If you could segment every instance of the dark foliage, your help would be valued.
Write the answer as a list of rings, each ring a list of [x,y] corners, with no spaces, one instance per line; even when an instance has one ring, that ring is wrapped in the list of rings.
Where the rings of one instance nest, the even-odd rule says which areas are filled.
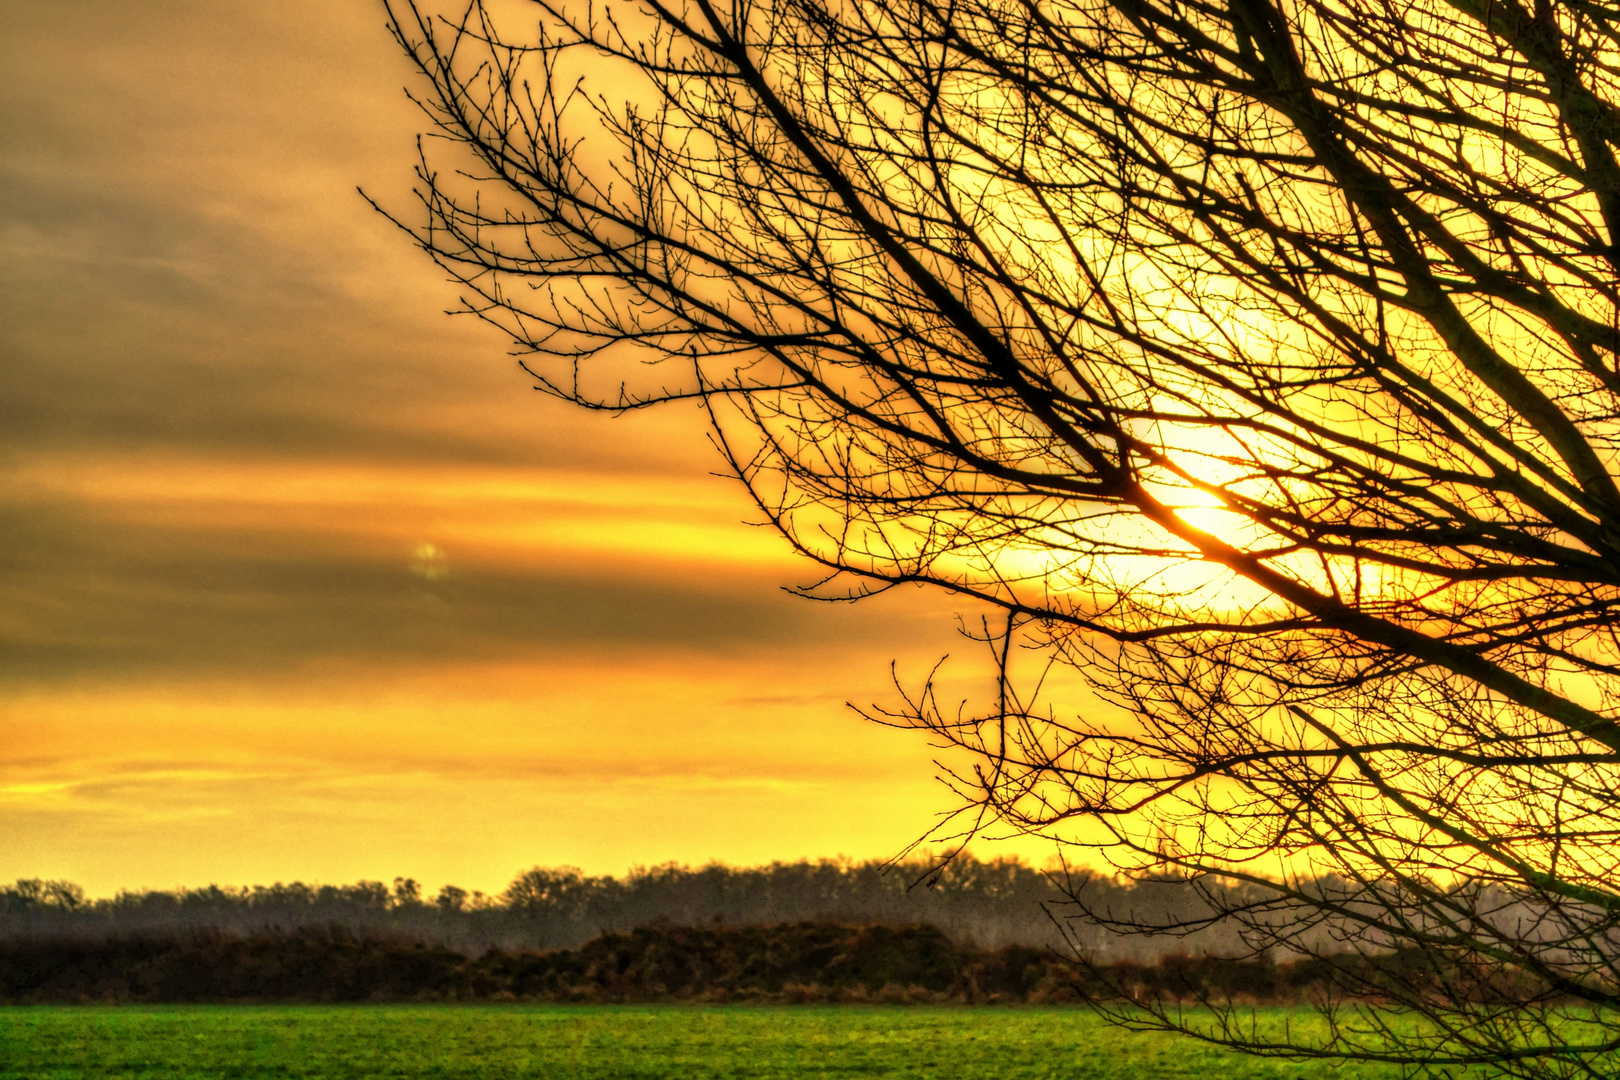
[[[404,999],[446,995],[452,988],[452,978],[466,960],[462,955],[429,945],[356,938],[342,932],[306,930],[295,934],[252,938],[199,934],[188,937],[12,941],[0,947],[0,995],[10,1002],[81,1001],[192,1002],[255,1000],[331,1001]]]
[[[475,958],[421,942],[354,936],[335,928],[239,939],[216,934],[89,940],[37,940],[0,943],[0,1001],[19,1003],[100,1001],[133,1002],[528,1000],[620,1003],[661,1001],[880,1002],[1073,1002],[1102,993],[1127,993],[1133,1000],[1291,1002],[1318,998],[1345,980],[1345,971],[1326,969],[1330,961],[1272,962],[1172,955],[1150,965],[1123,963],[1088,969],[1045,949],[1014,945],[991,951],[954,941],[935,927],[806,922],[758,927],[649,927],[599,937],[580,948],[543,953],[491,950]],[[1399,982],[1412,958],[1394,954],[1377,962],[1347,956],[1340,962],[1373,993],[1380,979]]]

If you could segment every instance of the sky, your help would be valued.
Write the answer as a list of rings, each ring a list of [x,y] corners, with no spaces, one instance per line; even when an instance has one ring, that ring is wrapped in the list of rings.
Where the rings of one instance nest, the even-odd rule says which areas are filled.
[[[721,477],[696,411],[678,407],[620,417],[588,414],[537,394],[495,330],[443,314],[457,299],[443,275],[355,191],[407,212],[418,115],[402,91],[410,76],[372,0],[219,2],[56,0],[0,6],[0,449],[0,877],[69,878],[99,896],[126,888],[410,877],[493,891],[531,864],[617,874],[636,864],[896,855],[950,805],[922,737],[865,723],[845,705],[890,699],[890,664],[913,681],[944,653],[968,657],[950,597],[905,592],[854,606],[804,602],[781,587],[815,579],[774,534],[753,525],[743,490]]]

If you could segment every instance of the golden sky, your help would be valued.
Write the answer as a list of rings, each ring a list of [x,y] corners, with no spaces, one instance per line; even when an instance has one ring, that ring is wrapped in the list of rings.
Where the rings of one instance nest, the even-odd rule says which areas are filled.
[[[689,410],[613,418],[577,412],[535,393],[492,330],[442,314],[456,299],[433,266],[360,200],[356,187],[405,210],[417,117],[401,91],[408,77],[372,0],[233,3],[61,1],[0,6],[0,385],[0,877],[70,877],[97,895],[128,887],[409,876],[491,890],[533,863],[618,873],[634,863],[893,855],[947,806],[922,739],[864,724],[843,705],[885,698],[891,658],[915,675],[945,651],[966,655],[948,598],[910,593],[851,608],[791,599],[779,587],[813,578],[773,535],[752,526],[741,489],[708,474],[718,464]]]

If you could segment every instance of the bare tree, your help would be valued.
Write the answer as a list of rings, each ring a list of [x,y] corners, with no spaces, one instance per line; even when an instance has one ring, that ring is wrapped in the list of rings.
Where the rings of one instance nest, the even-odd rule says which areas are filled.
[[[977,712],[939,701],[930,682],[873,716],[938,735],[972,830],[994,824],[1094,849],[1126,873],[1212,880],[1209,917],[1241,920],[1252,948],[1332,953],[1347,1003],[1312,1031],[1252,1028],[1229,1008],[1187,1012],[1164,1000],[1118,1006],[1130,1023],[1182,1028],[1263,1053],[1390,1060],[1437,1071],[1476,1062],[1522,1076],[1611,1075],[1620,1038],[1620,836],[1620,610],[1620,284],[1620,13],[1595,0],[799,0],[477,1],[448,19],[395,0],[390,26],[422,75],[420,100],[436,128],[420,159],[418,243],[462,285],[468,309],[508,331],[543,390],[610,411],[690,398],[707,408],[717,444],[766,517],[827,575],[806,593],[845,598],[922,582],[999,609],[982,634],[994,660],[996,694]],[[1051,671],[1078,672],[1090,687],[1080,698],[1041,692]],[[1177,930],[1142,913],[1089,911],[1125,929]]]

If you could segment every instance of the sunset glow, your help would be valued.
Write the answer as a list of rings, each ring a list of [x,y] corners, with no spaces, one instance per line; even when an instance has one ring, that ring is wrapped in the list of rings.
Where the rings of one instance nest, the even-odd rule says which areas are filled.
[[[889,661],[916,675],[946,652],[963,653],[950,599],[899,593],[856,609],[798,601],[781,590],[815,577],[758,518],[743,490],[710,474],[720,465],[692,409],[619,417],[580,414],[534,393],[498,333],[442,314],[455,293],[354,190],[398,198],[419,119],[400,91],[408,76],[372,5],[13,5],[7,9],[5,216],[0,512],[6,521],[0,578],[0,879],[61,876],[102,895],[124,888],[407,875],[493,891],[533,863],[621,873],[630,864],[896,855],[946,806],[924,740],[864,723],[845,707],[889,693]]]

